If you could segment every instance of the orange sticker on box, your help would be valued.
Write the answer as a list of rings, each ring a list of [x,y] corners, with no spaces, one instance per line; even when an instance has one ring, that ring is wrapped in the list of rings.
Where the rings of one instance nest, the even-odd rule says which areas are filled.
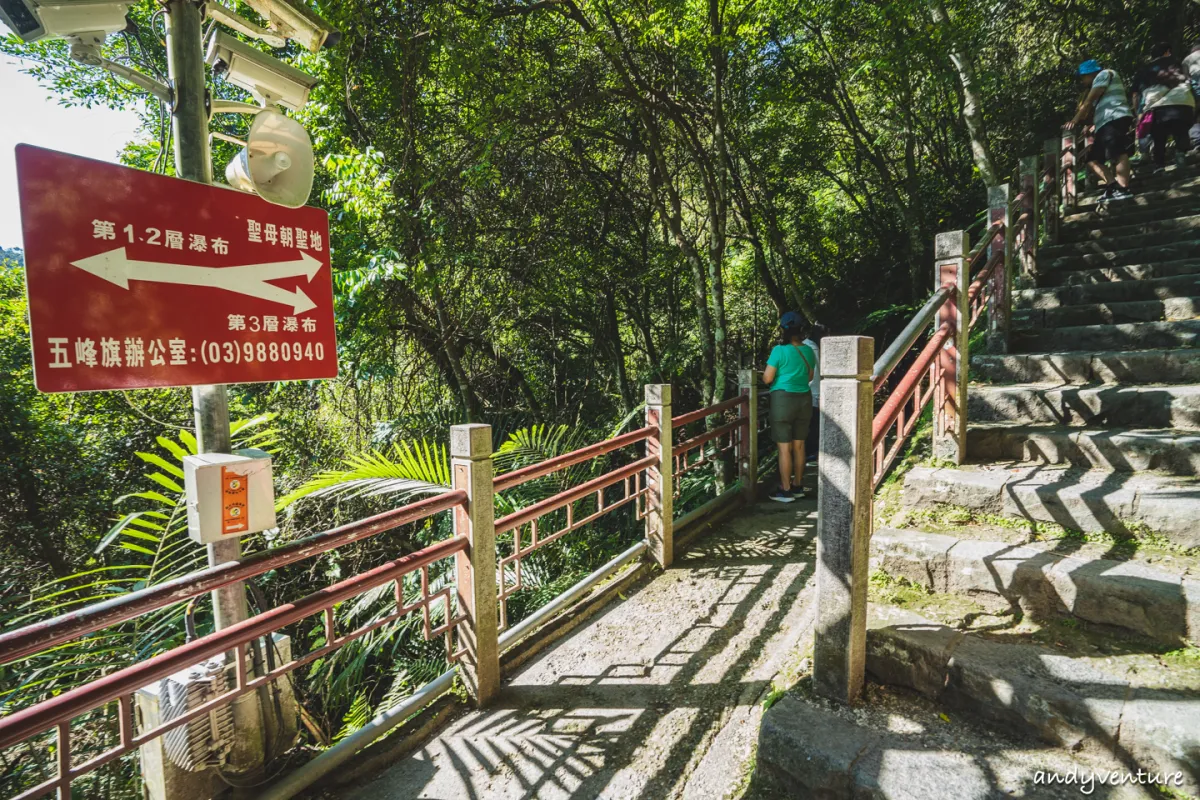
[[[226,535],[237,534],[247,531],[248,526],[248,480],[247,476],[222,466],[221,471],[222,505],[222,533]]]

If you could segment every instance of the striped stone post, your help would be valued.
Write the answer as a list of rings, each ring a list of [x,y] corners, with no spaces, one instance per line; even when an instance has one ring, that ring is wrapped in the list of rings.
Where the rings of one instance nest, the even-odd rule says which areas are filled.
[[[967,273],[969,238],[965,230],[937,234],[935,242],[935,286],[951,284],[956,288],[939,310],[936,326],[950,325],[952,332],[937,356],[937,379],[934,389],[934,428],[933,449],[935,457],[959,464],[964,463],[966,452],[966,419],[968,347],[970,311],[967,296],[969,281]]]
[[[747,401],[738,413],[746,422],[739,435],[738,460],[744,500],[747,505],[753,504],[757,499],[758,463],[759,388],[762,374],[755,370],[740,370],[738,374],[739,378],[739,392]]]
[[[646,534],[652,556],[657,564],[664,569],[670,566],[673,561],[673,521],[674,517],[672,395],[670,384],[651,384],[645,386],[646,412],[646,422],[654,430],[646,441],[646,454],[659,457],[657,462],[646,471],[648,493],[646,499]]]
[[[1003,261],[993,273],[988,302],[988,326],[987,347],[988,353],[1003,354],[1008,352],[1011,321],[1011,303],[1014,231],[1011,218],[1010,201],[1011,190],[1008,183],[988,189],[989,214],[988,219],[989,228],[998,222],[1004,223],[1004,230],[989,242],[987,257],[988,263],[997,252],[1003,252]]]
[[[1062,175],[1062,166],[1060,156],[1060,141],[1051,137],[1044,142],[1043,153],[1043,159],[1045,167],[1045,173],[1050,190],[1050,195],[1047,199],[1045,207],[1044,226],[1046,233],[1046,240],[1048,244],[1056,244],[1058,240],[1060,220],[1060,206]]]
[[[874,359],[874,340],[868,337],[826,337],[821,343],[820,452],[818,466],[818,509],[816,575],[817,603],[814,638],[814,689],[819,695],[849,704],[859,698],[865,679],[865,661],[869,551],[872,530],[873,478],[872,426],[874,415],[872,372]]]
[[[1077,159],[1076,136],[1074,131],[1064,130],[1061,137],[1060,158],[1060,177],[1059,189],[1062,200],[1063,215],[1070,214],[1077,205],[1076,168]]]
[[[1040,205],[1040,185],[1038,173],[1038,158],[1034,156],[1021,159],[1019,175],[1019,189],[1022,199],[1021,205],[1017,212],[1025,221],[1020,226],[1020,254],[1022,274],[1032,276],[1037,273],[1036,254],[1040,231],[1038,225],[1037,209]]]
[[[452,425],[450,449],[453,488],[467,491],[466,507],[460,506],[454,510],[454,535],[468,538],[468,549],[456,553],[456,573],[458,609],[466,618],[457,628],[460,643],[465,652],[460,662],[460,676],[477,705],[485,706],[498,695],[500,687],[500,671],[498,637],[498,613],[497,568],[494,517],[494,500],[491,426],[480,424]]]

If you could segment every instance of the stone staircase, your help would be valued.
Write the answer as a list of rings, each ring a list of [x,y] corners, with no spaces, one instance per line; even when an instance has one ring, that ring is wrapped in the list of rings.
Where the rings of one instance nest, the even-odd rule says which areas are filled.
[[[867,641],[868,697],[862,710],[849,713],[811,697],[765,715],[759,753],[777,796],[900,797],[1080,797],[1079,788],[1039,784],[1030,777],[1038,770],[1181,774],[1165,791],[1147,785],[1093,786],[1096,797],[1200,797],[1200,543],[1200,165],[1192,164],[1136,179],[1137,198],[1105,207],[1089,196],[1063,222],[1059,243],[1039,250],[1036,284],[1015,293],[1011,354],[972,356],[967,451],[970,463],[959,468],[920,466],[906,473],[900,493],[883,493],[872,542],[871,613]],[[804,732],[817,724],[853,755],[842,764],[836,749]],[[892,758],[891,770],[871,766],[880,758]]]

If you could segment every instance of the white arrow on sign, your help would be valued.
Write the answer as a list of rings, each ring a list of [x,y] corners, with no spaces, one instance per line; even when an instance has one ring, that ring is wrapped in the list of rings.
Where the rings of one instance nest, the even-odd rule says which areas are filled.
[[[143,281],[218,288],[292,307],[296,315],[317,306],[299,287],[292,292],[265,282],[271,280],[304,276],[311,282],[322,266],[321,261],[302,251],[298,260],[219,268],[191,266],[134,260],[128,258],[124,247],[72,262],[73,266],[128,290],[130,281]]]

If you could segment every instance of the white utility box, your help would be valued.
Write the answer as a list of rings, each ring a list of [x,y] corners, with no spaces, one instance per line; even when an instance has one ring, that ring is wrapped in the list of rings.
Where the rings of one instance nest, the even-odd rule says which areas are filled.
[[[271,459],[265,451],[248,449],[229,454],[212,453],[186,456],[184,460],[185,486],[188,502],[188,528],[191,538],[200,543],[209,543],[276,528]]]

